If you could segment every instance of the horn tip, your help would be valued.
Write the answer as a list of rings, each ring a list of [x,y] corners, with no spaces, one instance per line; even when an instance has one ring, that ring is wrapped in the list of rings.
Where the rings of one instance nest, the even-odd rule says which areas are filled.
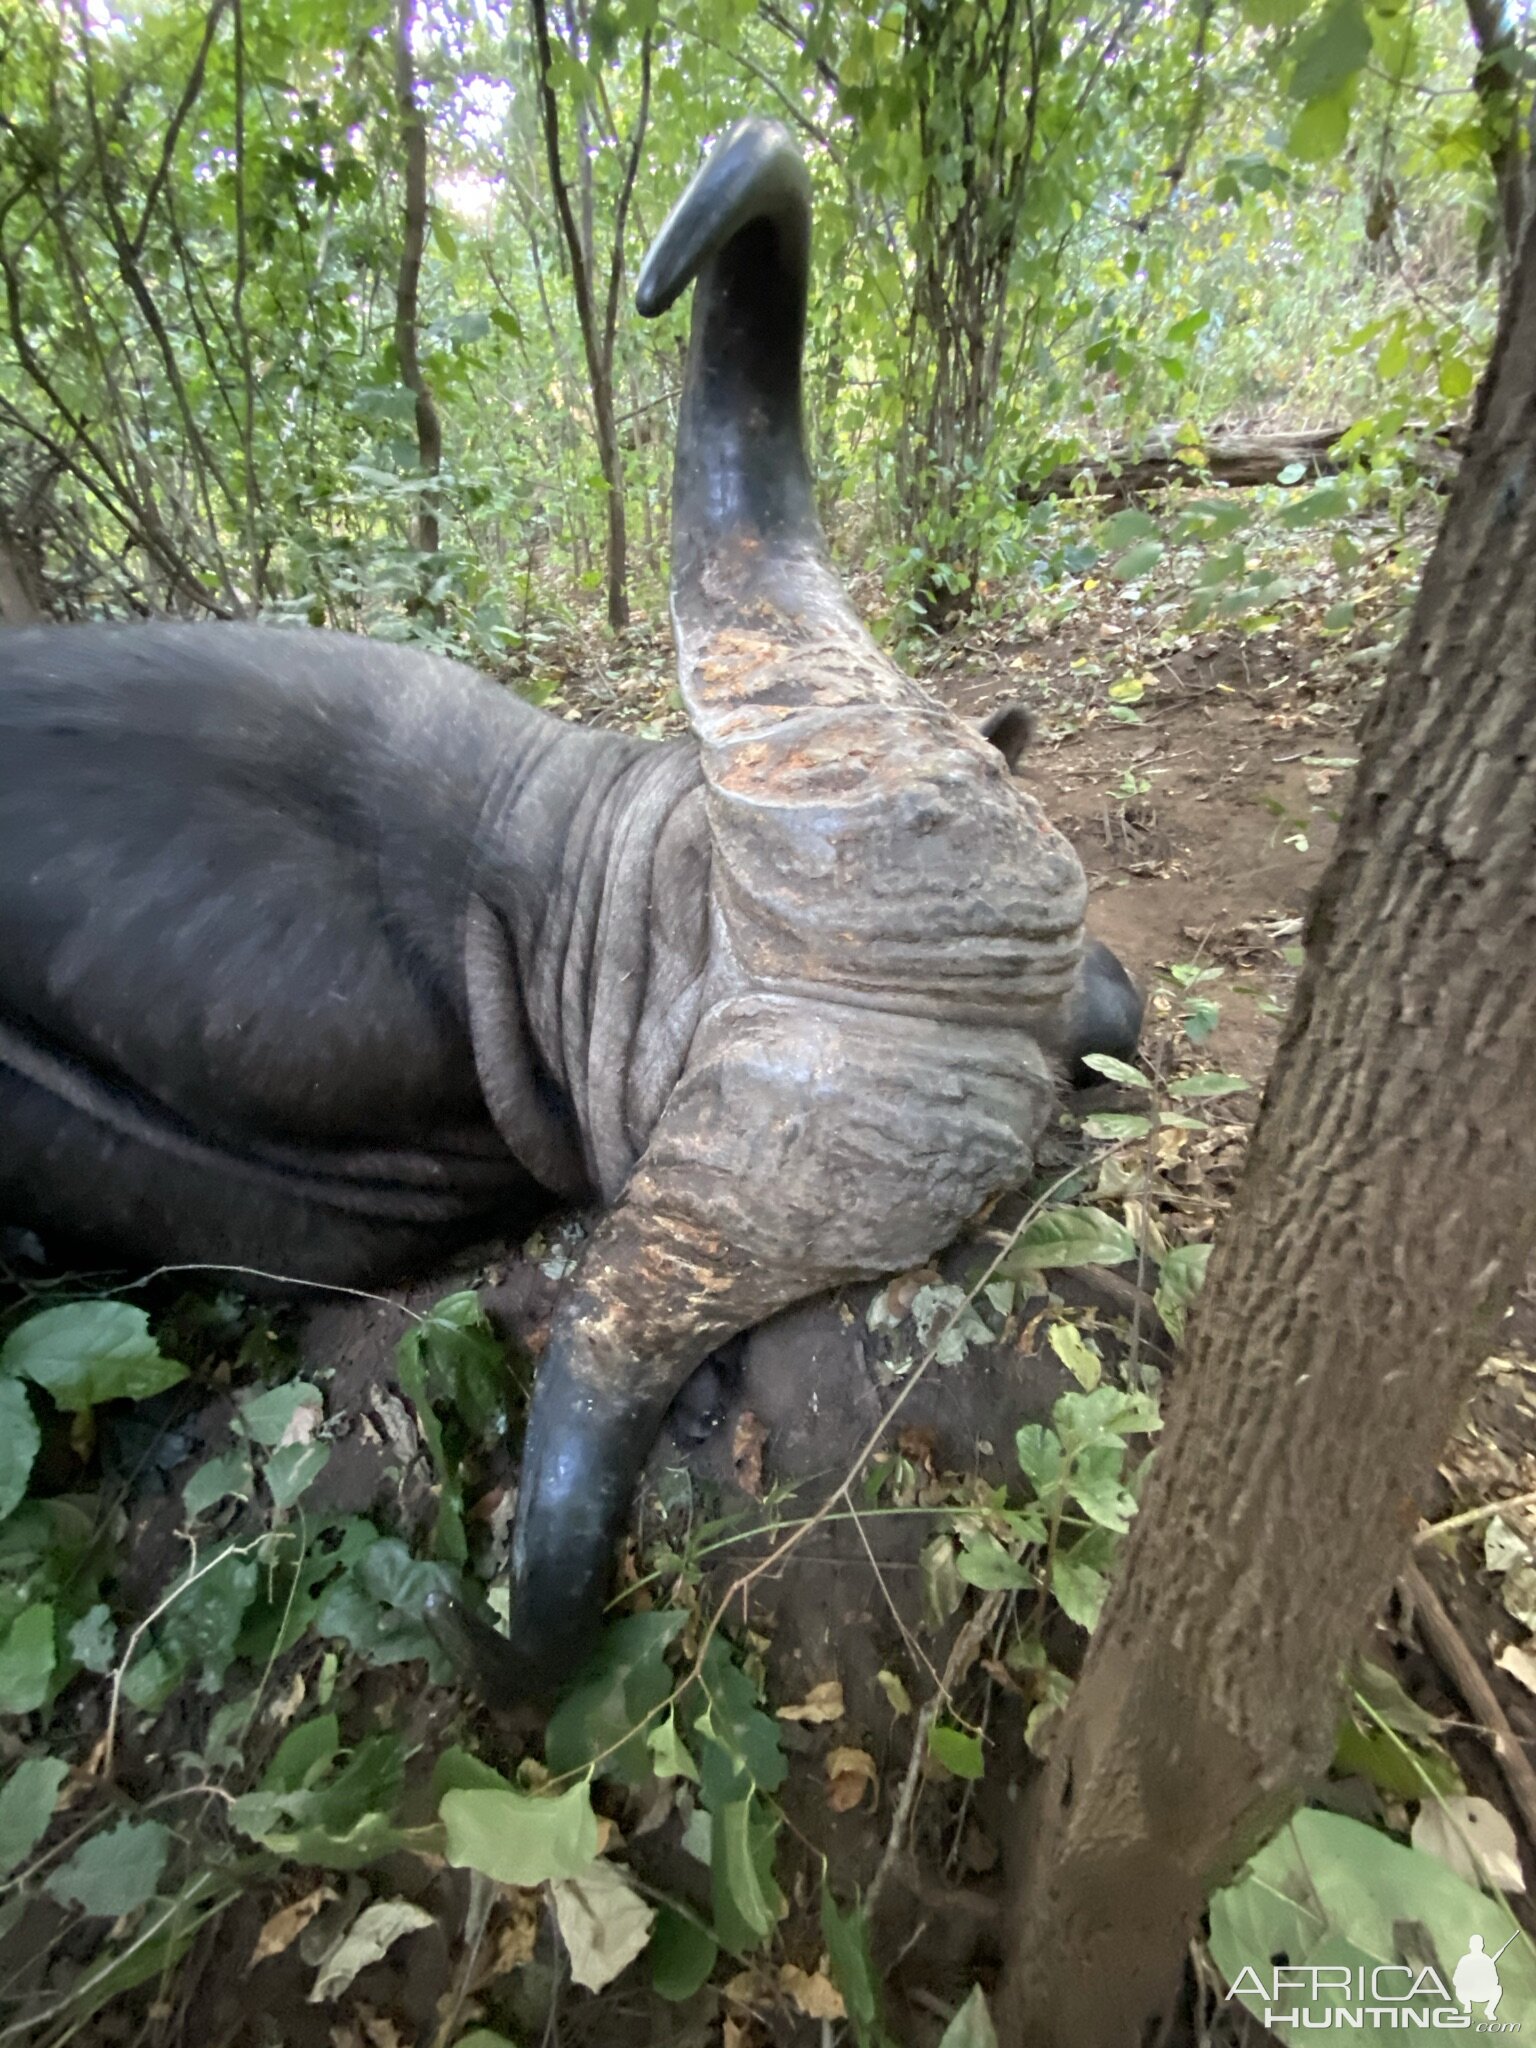
[[[750,114],[731,125],[715,144],[654,241],[641,268],[634,303],[641,318],[655,318],[668,311],[692,282],[715,229],[735,204],[754,192],[762,199],[791,196],[799,206],[809,209],[810,183],[802,155],[787,127],[775,118]]]

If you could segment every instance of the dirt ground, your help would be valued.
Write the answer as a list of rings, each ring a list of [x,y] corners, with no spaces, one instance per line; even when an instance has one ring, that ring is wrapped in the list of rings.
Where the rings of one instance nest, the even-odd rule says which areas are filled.
[[[412,1855],[343,1879],[308,1937],[246,1969],[261,1927],[287,1895],[253,1890],[199,1943],[155,2003],[121,2000],[79,2038],[96,2043],[197,2043],[199,2048],[381,2048],[446,2039],[445,2015],[495,2028],[515,2042],[799,2048],[844,2038],[840,2022],[808,2014],[785,1967],[814,1979],[825,1957],[816,1911],[824,1858],[845,1901],[883,1875],[874,1934],[896,2040],[929,2048],[975,1977],[991,1980],[1016,1783],[1031,1768],[1022,1733],[1028,1690],[993,1657],[972,1655],[954,1675],[956,1712],[986,1737],[987,1775],[969,1785],[933,1766],[911,1775],[915,1714],[945,1674],[965,1612],[938,1628],[924,1615],[921,1516],[841,1514],[776,1562],[783,1531],[833,1492],[905,1386],[891,1337],[869,1328],[873,1288],[790,1313],[748,1342],[703,1442],[663,1441],[653,1462],[640,1553],[659,1527],[719,1512],[743,1515],[737,1538],[712,1556],[698,1596],[701,1612],[730,1592],[729,1627],[761,1653],[769,1704],[794,1706],[834,1680],[842,1687],[837,1718],[780,1722],[791,1763],[777,1876],[791,1904],[772,1963],[678,2006],[662,2005],[633,1968],[597,1996],[570,1987],[547,1916],[516,1969],[487,1968],[506,1918],[489,1923],[466,1877]],[[1156,654],[1109,603],[1099,612],[1026,637],[992,627],[945,649],[931,680],[960,710],[977,715],[1018,696],[1036,711],[1039,731],[1022,773],[1081,854],[1091,880],[1090,926],[1124,958],[1150,997],[1146,1055],[1154,1072],[1189,1063],[1172,966],[1218,967],[1219,1018],[1201,1058],[1254,1084],[1169,1184],[1164,1222],[1172,1236],[1200,1239],[1228,1200],[1292,986],[1308,893],[1323,868],[1354,751],[1354,729],[1382,673],[1366,628],[1346,642],[1281,632]],[[982,1346],[910,1391],[893,1431],[916,1505],[976,1475],[997,1479],[1018,1424],[1043,1418],[1070,1380],[1044,1341],[1038,1303],[1020,1303],[996,1345]],[[326,1397],[338,1440],[313,1509],[421,1518],[429,1502],[424,1465],[388,1481],[377,1452],[400,1418],[391,1361],[401,1322],[387,1304],[354,1304],[312,1312],[300,1348],[335,1369]],[[1432,1519],[1536,1489],[1536,1370],[1527,1363],[1536,1310],[1525,1299],[1421,1508]],[[1527,1637],[1481,1569],[1482,1527],[1419,1555],[1426,1575],[1521,1743],[1536,1736],[1531,1692],[1496,1659]],[[1477,1702],[1465,1700],[1405,1612],[1384,1616],[1372,1650],[1438,1715],[1469,1787],[1506,1810],[1521,1836],[1527,1878],[1536,1866]],[[307,2002],[326,1917],[349,1910],[361,1885],[416,1901],[434,1922],[361,1973],[340,2005]],[[438,1746],[458,1732],[505,1766],[525,1739],[411,1669],[357,1680],[352,1705]],[[1178,1379],[1174,1348],[1126,1280],[1092,1268],[1056,1291],[1122,1367]],[[668,1791],[611,1803],[632,1866],[648,1884],[708,1909],[707,1875],[686,1852]],[[538,1257],[496,1261],[483,1294],[494,1322],[536,1359],[559,1284]],[[176,1491],[138,1501],[132,1548],[142,1598],[176,1561]],[[940,1263],[943,1279],[973,1280],[1010,1209]],[[125,1761],[131,1789],[148,1790],[177,1741],[162,1728]],[[1190,2007],[1188,2040],[1257,2040],[1259,2029]],[[505,1524],[511,1459],[481,1475],[481,1511]],[[1042,1160],[1043,1175],[1066,1169],[1083,1149],[1069,1116]],[[279,1683],[313,1683],[322,1652],[311,1640],[293,1653]],[[1064,1622],[1051,1653],[1070,1672],[1084,1639]],[[190,1428],[206,1449],[219,1442],[220,1411],[205,1407]],[[1360,1812],[1371,1804],[1354,1780],[1338,1802]],[[860,1756],[851,1795],[834,1753]],[[82,1704],[82,1741],[101,1709]]]

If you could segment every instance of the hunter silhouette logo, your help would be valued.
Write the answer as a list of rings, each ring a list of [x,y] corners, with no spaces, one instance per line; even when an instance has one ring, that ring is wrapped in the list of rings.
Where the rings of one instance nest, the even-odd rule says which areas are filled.
[[[1452,1979],[1454,1993],[1465,2011],[1470,2012],[1474,2006],[1482,2005],[1484,2020],[1493,2021],[1503,1994],[1496,1963],[1516,1937],[1512,1934],[1494,1957],[1487,1956],[1482,1936],[1472,1935],[1468,1950],[1456,1964]]]

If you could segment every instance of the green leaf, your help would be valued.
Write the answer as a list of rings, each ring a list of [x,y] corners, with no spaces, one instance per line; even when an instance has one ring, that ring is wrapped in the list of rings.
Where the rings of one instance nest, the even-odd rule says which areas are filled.
[[[711,1806],[714,1918],[723,1943],[737,1952],[766,1940],[776,1927],[782,1900],[773,1876],[773,1846],[778,1822],[758,1796],[752,1794]]]
[[[324,1713],[297,1725],[285,1735],[262,1778],[261,1785],[263,1791],[288,1793],[306,1790],[330,1770],[340,1748],[339,1718],[333,1713]]]
[[[881,1669],[875,1676],[894,1714],[904,1716],[912,1712],[912,1702],[906,1686],[898,1674],[888,1669]]]
[[[1179,1078],[1169,1084],[1168,1094],[1182,1100],[1203,1100],[1216,1099],[1247,1091],[1251,1084],[1241,1077],[1227,1074],[1201,1072]]]
[[[462,1575],[447,1565],[413,1558],[405,1545],[396,1538],[376,1538],[351,1569],[326,1590],[314,1621],[320,1634],[339,1636],[370,1663],[380,1667],[424,1658],[433,1677],[444,1683],[451,1672],[446,1658],[422,1620],[427,1594],[442,1590],[456,1600],[467,1597]]]
[[[1282,486],[1290,487],[1302,482],[1307,474],[1306,462],[1296,461],[1285,465],[1278,474],[1277,483]]]
[[[17,1378],[0,1379],[0,1521],[9,1516],[25,1497],[32,1467],[41,1443],[40,1433],[25,1389]]]
[[[111,1668],[116,1654],[117,1629],[110,1608],[104,1603],[95,1603],[69,1630],[67,1640],[70,1654],[79,1665],[91,1672],[101,1675]]]
[[[1083,1206],[1050,1208],[1032,1220],[998,1269],[1013,1278],[1024,1271],[1098,1264],[1113,1266],[1136,1258],[1136,1240],[1124,1226],[1098,1208]]]
[[[983,1590],[1034,1588],[1038,1583],[1037,1575],[1009,1553],[996,1537],[982,1530],[969,1538],[957,1561],[957,1569],[962,1581]]]
[[[476,1437],[504,1416],[510,1380],[504,1344],[496,1335],[474,1290],[466,1290],[441,1298],[421,1324],[409,1332],[399,1348],[399,1358],[417,1357],[422,1363],[431,1400],[447,1404],[470,1436]]]
[[[501,1883],[527,1887],[580,1873],[596,1858],[600,1837],[589,1786],[584,1782],[554,1796],[511,1790],[454,1790],[444,1794],[439,1812],[446,1831],[445,1860],[455,1867],[475,1869]]]
[[[1407,367],[1409,360],[1409,349],[1404,328],[1400,320],[1388,338],[1378,356],[1376,366],[1378,373],[1383,379],[1390,380],[1400,376]]]
[[[1191,1244],[1173,1248],[1163,1258],[1158,1286],[1154,1298],[1157,1311],[1171,1336],[1178,1340],[1183,1338],[1187,1310],[1203,1286],[1212,1247],[1208,1244]]]
[[[1082,1127],[1086,1135],[1093,1139],[1121,1142],[1143,1138],[1149,1134],[1152,1126],[1149,1118],[1140,1114],[1107,1112],[1094,1114],[1084,1118]]]
[[[1422,1751],[1386,1730],[1378,1727],[1363,1727],[1346,1715],[1338,1731],[1332,1770],[1339,1775],[1357,1774],[1394,1797],[1417,1801],[1460,1794],[1466,1788],[1450,1755],[1439,1749]]]
[[[183,1675],[178,1665],[152,1645],[138,1649],[126,1671],[123,1682],[123,1694],[133,1706],[145,1712],[159,1712]]]
[[[195,1668],[208,1683],[220,1680],[234,1656],[236,1641],[247,1609],[256,1593],[260,1568],[255,1555],[236,1555],[231,1548],[211,1564],[206,1563],[199,1578],[186,1575],[157,1629],[158,1648],[178,1669]]]
[[[250,1440],[268,1449],[276,1449],[284,1443],[301,1409],[310,1408],[323,1416],[324,1402],[320,1389],[305,1381],[295,1380],[248,1399],[241,1405],[238,1425]]]
[[[718,1958],[719,1944],[713,1936],[692,1919],[667,1906],[660,1907],[650,1942],[651,1983],[658,1995],[670,2002],[683,2002],[693,1997],[708,1979]]]
[[[1117,513],[1106,521],[1101,531],[1101,538],[1106,549],[1124,548],[1134,542],[1155,536],[1157,532],[1157,522],[1147,513],[1132,509]]]
[[[717,1635],[706,1653],[701,1688],[689,1695],[685,1710],[696,1714],[689,1729],[700,1770],[703,1801],[713,1812],[753,1791],[774,1792],[782,1785],[788,1766],[781,1746],[781,1725],[761,1709],[757,1687],[733,1660],[728,1645]],[[722,1928],[727,1947],[732,1945]]]
[[[22,1713],[36,1710],[47,1700],[56,1659],[53,1605],[36,1602],[17,1615],[0,1646],[0,1712]]]
[[[1372,41],[1361,0],[1331,0],[1318,22],[1298,40],[1289,88],[1293,98],[1310,103],[1339,92],[1366,65],[1372,54]]]
[[[1070,1323],[1058,1322],[1050,1326],[1049,1341],[1052,1349],[1062,1363],[1084,1389],[1090,1390],[1099,1384],[1103,1371],[1102,1357],[1095,1344]]]
[[[1110,1055],[1089,1054],[1084,1056],[1083,1064],[1104,1077],[1121,1085],[1144,1090],[1148,1087],[1147,1077],[1132,1066]]]
[[[1347,89],[1312,100],[1303,107],[1292,122],[1286,143],[1291,154],[1301,161],[1311,163],[1325,163],[1337,158],[1343,150],[1348,139],[1351,113],[1351,96]]]
[[[682,1630],[685,1617],[675,1609],[630,1615],[608,1626],[584,1672],[550,1718],[546,1734],[545,1760],[557,1777],[585,1770],[601,1755],[600,1773],[635,1786],[651,1774],[652,1761],[646,1738],[647,1725],[672,1691],[672,1676],[664,1654]]]
[[[24,1759],[15,1767],[0,1790],[0,1879],[8,1876],[29,1857],[46,1832],[55,1808],[59,1790],[68,1773],[68,1765],[60,1758],[49,1756]]]
[[[1437,379],[1441,395],[1453,403],[1461,401],[1471,392],[1475,380],[1472,367],[1461,357],[1454,356],[1441,359]]]
[[[1302,496],[1282,506],[1278,516],[1281,524],[1287,528],[1300,529],[1316,524],[1324,519],[1342,516],[1352,510],[1350,494],[1345,486],[1336,482],[1325,482]]]
[[[1186,1035],[1192,1044],[1198,1046],[1205,1043],[1213,1033],[1220,1020],[1220,1007],[1215,1001],[1197,996],[1187,999],[1182,1012],[1182,1022]]]
[[[1212,317],[1209,308],[1199,308],[1172,324],[1168,331],[1167,339],[1173,346],[1182,346],[1195,339],[1209,323]]]
[[[969,1780],[979,1780],[984,1776],[985,1762],[981,1741],[976,1735],[948,1723],[936,1722],[930,1730],[928,1745],[930,1754],[956,1777]]]
[[[440,1805],[442,1797],[449,1790],[515,1790],[507,1778],[477,1756],[458,1746],[452,1746],[439,1756],[434,1767],[432,1782],[432,1794],[435,1805]]]
[[[1134,581],[1146,575],[1161,559],[1165,551],[1162,541],[1148,539],[1139,543],[1120,555],[1111,568],[1111,575],[1121,581]]]
[[[1162,1425],[1156,1402],[1148,1395],[1105,1384],[1091,1392],[1062,1394],[1053,1406],[1052,1416],[1055,1429],[1069,1452],[1093,1443],[1122,1440],[1132,1434],[1155,1433]]]
[[[654,1775],[663,1778],[683,1777],[698,1782],[699,1772],[678,1731],[674,1713],[668,1713],[650,1729],[646,1739]]]
[[[939,2048],[997,2048],[997,2037],[982,1988],[978,1985],[974,1987],[965,2002],[951,2021],[940,2041]]]
[[[1349,1958],[1365,1965],[1405,1965],[1410,1975],[1396,1980],[1400,1990],[1419,1978],[1427,1962],[1436,1968],[1448,1992],[1455,1963],[1478,1935],[1491,1956],[1513,1935],[1497,1964],[1506,2010],[1518,2013],[1536,2009],[1536,1950],[1510,1917],[1508,1909],[1467,1882],[1437,1858],[1401,1845],[1381,1831],[1345,1816],[1308,1810],[1300,1813],[1250,1863],[1235,1883],[1213,1896],[1210,1909],[1211,1951],[1230,1985],[1251,1969],[1262,1983],[1270,1980],[1271,1958],[1282,1955],[1291,1971],[1325,1968],[1307,2004],[1315,2016],[1351,2001],[1330,1982],[1325,1967]],[[1431,1991],[1400,2002],[1423,2015],[1450,2006],[1461,2017],[1455,2002]],[[1280,2021],[1270,2028],[1286,2044],[1318,2038],[1313,2027],[1303,2031]],[[1246,1983],[1237,1996],[1251,2010],[1259,2010]],[[1332,2030],[1342,2040],[1354,2031],[1337,2023]],[[1276,2000],[1281,2011],[1301,2000]]]
[[[1123,1484],[1124,1449],[1121,1443],[1091,1445],[1080,1452],[1073,1463],[1069,1483],[1070,1496],[1089,1519],[1102,1528],[1121,1535],[1127,1531],[1136,1506],[1135,1498]]]
[[[283,1743],[259,1790],[236,1799],[228,1810],[233,1824],[286,1860],[342,1870],[359,1869],[402,1846],[407,1839],[390,1818],[404,1784],[404,1749],[399,1737],[389,1732],[361,1741],[339,1769],[333,1768],[337,1724],[334,1715],[323,1714],[302,1725]]]
[[[1051,1561],[1049,1590],[1070,1621],[1091,1632],[1097,1625],[1108,1589],[1107,1575],[1097,1564],[1078,1554],[1078,1545],[1072,1551],[1059,1551]]]
[[[242,1500],[249,1499],[255,1484],[250,1456],[243,1447],[236,1447],[227,1452],[207,1460],[191,1476],[182,1490],[183,1511],[190,1520],[229,1495]]]
[[[91,1835],[63,1866],[46,1878],[44,1889],[61,1902],[78,1905],[88,1915],[113,1918],[137,1909],[153,1897],[164,1869],[173,1837],[170,1830],[160,1823],[123,1820],[113,1828]]]
[[[14,1330],[0,1349],[0,1374],[21,1374],[44,1388],[59,1407],[74,1413],[117,1398],[143,1399],[187,1378],[186,1367],[162,1356],[149,1331],[146,1312],[123,1302],[78,1302],[43,1311]]]
[[[1310,0],[1241,0],[1241,12],[1250,23],[1259,28],[1287,28],[1300,20],[1307,10]]]
[[[858,1903],[845,1915],[839,1909],[823,1869],[821,1899],[821,1926],[833,1982],[842,1996],[859,2048],[886,2048],[888,2039],[881,2025],[878,1982],[871,1955],[867,1915]]]
[[[1065,1476],[1066,1460],[1063,1445],[1054,1431],[1040,1424],[1026,1424],[1017,1431],[1015,1441],[1020,1468],[1039,1498],[1047,1499],[1062,1485]]]
[[[288,1444],[274,1451],[265,1466],[264,1477],[273,1505],[280,1510],[293,1504],[326,1466],[331,1456],[331,1446],[325,1442]]]

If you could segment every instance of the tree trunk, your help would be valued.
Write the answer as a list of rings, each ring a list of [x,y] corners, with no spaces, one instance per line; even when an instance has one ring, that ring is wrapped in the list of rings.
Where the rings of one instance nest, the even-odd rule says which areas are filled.
[[[1278,1825],[1331,1755],[1344,1663],[1401,1569],[1422,1483],[1527,1264],[1536,1225],[1536,545],[1536,237],[1526,236],[1466,457],[1405,643],[1361,737],[1362,762],[1335,853],[1309,914],[1306,964],[1237,1196],[1198,1309],[1168,1431],[1115,1590],[1021,1827],[999,2038],[1034,2048],[1122,2048],[1149,2039],[1177,1996],[1181,1959],[1207,1898]]]
[[[1037,484],[1021,486],[1019,496],[1024,504],[1070,495],[1078,478],[1086,473],[1093,479],[1093,496],[1117,503],[1177,483],[1197,488],[1208,483],[1223,483],[1234,488],[1278,484],[1284,471],[1300,464],[1304,470],[1298,486],[1349,468],[1354,458],[1332,452],[1346,428],[1335,426],[1311,431],[1266,435],[1215,434],[1193,448],[1177,443],[1170,434],[1154,436],[1137,446],[1122,444],[1057,467]],[[1419,466],[1441,487],[1450,488],[1466,438],[1455,428],[1426,431],[1414,454]]]
[[[605,361],[591,270],[561,163],[558,103],[550,75],[553,55],[545,0],[530,0],[538,69],[543,131],[552,191],[572,271],[572,286],[590,381],[599,463],[607,495],[607,613],[609,626],[617,632],[630,624],[627,585],[627,546],[622,455],[615,421],[611,353]]]
[[[394,27],[396,97],[404,158],[404,228],[396,296],[394,339],[401,382],[414,396],[419,466],[430,481],[440,474],[442,458],[442,429],[434,397],[419,360],[419,286],[429,217],[427,124],[417,99],[415,66],[411,43],[416,0],[399,0]],[[434,484],[429,481],[422,491],[412,525],[412,544],[424,554],[436,554],[441,541]]]
[[[46,617],[33,569],[24,552],[0,525],[0,625],[19,626],[42,623]]]
[[[1523,58],[1516,23],[1504,0],[1466,0],[1467,14],[1480,57],[1472,80],[1483,110],[1489,165],[1495,181],[1500,229],[1498,253],[1500,278],[1506,276],[1519,248],[1527,201],[1526,147],[1521,122],[1521,86]]]

